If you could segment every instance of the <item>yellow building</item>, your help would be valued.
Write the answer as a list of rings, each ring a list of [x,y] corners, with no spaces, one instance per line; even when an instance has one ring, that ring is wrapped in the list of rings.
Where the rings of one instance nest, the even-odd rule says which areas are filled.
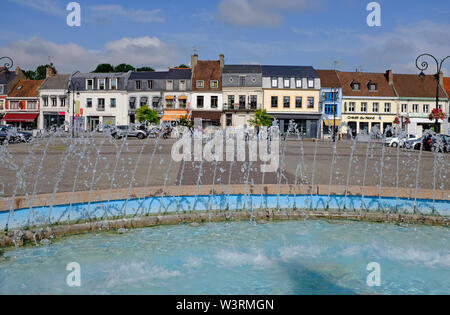
[[[347,134],[354,136],[364,130],[369,132],[375,127],[379,129],[381,133],[385,133],[389,128],[395,129],[397,127],[394,122],[398,115],[398,100],[394,88],[392,70],[384,73],[342,72],[337,72],[342,85],[343,94],[342,98],[342,118],[343,126],[340,133]]]
[[[293,120],[302,136],[310,138],[315,138],[320,137],[320,120],[321,116],[319,108],[320,94],[320,78],[316,71],[311,67],[291,66],[262,66],[264,101],[264,107],[268,113],[270,115],[279,121],[280,130],[284,132],[288,131],[289,122]]]

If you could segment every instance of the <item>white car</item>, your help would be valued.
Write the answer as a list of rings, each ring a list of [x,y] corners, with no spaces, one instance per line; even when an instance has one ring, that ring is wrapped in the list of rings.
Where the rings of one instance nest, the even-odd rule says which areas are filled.
[[[407,141],[411,141],[418,140],[420,137],[417,136],[412,134],[410,134],[406,136],[398,136],[387,138],[385,140],[384,144],[390,147],[394,147],[395,148],[399,146],[402,147],[404,147]]]

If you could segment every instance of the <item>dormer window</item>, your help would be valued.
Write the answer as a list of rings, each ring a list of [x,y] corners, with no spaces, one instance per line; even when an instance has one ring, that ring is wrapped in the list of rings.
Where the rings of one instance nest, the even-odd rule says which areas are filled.
[[[314,79],[308,79],[308,88],[314,88]]]
[[[290,79],[284,79],[284,88],[289,88],[290,86]]]
[[[112,78],[110,81],[110,89],[113,90],[117,90],[118,88],[117,80],[119,79],[116,78]]]
[[[202,80],[197,80],[196,83],[196,87],[199,88],[204,88],[204,81]]]
[[[302,79],[298,78],[296,80],[296,87],[298,88],[302,88]]]
[[[352,90],[355,91],[360,91],[360,83],[358,83],[354,82],[353,84],[352,82]]]
[[[105,90],[106,84],[105,85],[106,80],[104,79],[100,79],[99,82],[99,90]]]
[[[174,84],[173,80],[167,80],[166,83],[166,89],[169,90],[173,90],[174,88]]]
[[[87,85],[87,90],[93,90],[93,83],[94,85],[93,81],[95,80],[91,79],[88,79],[87,82],[86,87]]]
[[[272,83],[272,88],[277,88],[278,86],[278,80],[277,78],[273,78],[271,79]]]
[[[215,80],[212,80],[210,83],[210,87],[216,89],[219,87],[219,81]]]
[[[136,90],[141,90],[141,82],[142,81],[138,80],[134,83],[136,83]]]
[[[378,91],[377,90],[377,84],[372,82],[369,82],[368,87],[369,91],[374,92]]]
[[[21,90],[22,88],[22,86],[18,86],[17,89],[17,90]]]

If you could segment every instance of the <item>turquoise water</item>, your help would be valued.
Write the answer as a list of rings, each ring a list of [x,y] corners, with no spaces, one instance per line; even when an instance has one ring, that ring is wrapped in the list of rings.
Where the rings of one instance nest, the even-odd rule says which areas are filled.
[[[354,222],[332,222],[311,220],[258,224],[250,222],[212,223],[194,227],[184,225],[141,229],[130,231],[126,234],[104,233],[72,237],[56,242],[50,246],[29,247],[6,251],[5,255],[9,259],[0,263],[0,294],[238,294],[450,294],[450,234],[448,228],[419,226],[402,227],[395,225]],[[81,267],[81,288],[69,288],[66,284],[66,265],[71,262],[78,262]],[[369,287],[366,282],[369,273],[366,269],[370,262],[378,262],[381,267],[381,287]]]
[[[346,196],[302,195],[262,195],[217,195],[215,196],[184,196],[152,197],[144,199],[122,200],[107,202],[99,202],[88,204],[76,204],[71,207],[67,205],[56,206],[51,209],[47,207],[40,207],[32,209],[22,209],[14,211],[11,215],[8,211],[0,213],[0,229],[4,229],[7,225],[10,229],[23,227],[29,225],[45,225],[49,223],[59,223],[74,220],[84,221],[90,218],[101,218],[105,219],[119,216],[140,215],[184,211],[233,210],[268,208],[277,209],[298,209],[321,210],[331,209],[351,211],[386,211],[398,213],[413,213],[415,209],[417,213],[428,214],[434,213],[444,216],[450,216],[450,200],[433,200],[367,197],[355,196]]]

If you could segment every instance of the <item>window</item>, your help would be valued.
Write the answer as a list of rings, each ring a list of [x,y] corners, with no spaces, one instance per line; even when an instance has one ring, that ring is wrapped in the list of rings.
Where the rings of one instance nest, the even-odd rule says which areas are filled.
[[[66,105],[66,97],[62,97],[61,99],[60,97],[60,105],[61,107],[65,107]]]
[[[408,104],[402,104],[401,107],[401,112],[403,113],[407,113],[408,109]]]
[[[378,91],[377,90],[377,85],[374,83],[370,83],[368,87],[369,87],[369,91],[374,92]]]
[[[367,112],[367,103],[366,102],[362,102],[361,105],[361,112]]]
[[[105,90],[105,85],[106,87],[105,82],[106,82],[105,79],[99,79],[99,90]]]
[[[375,102],[373,104],[373,111],[374,113],[378,113],[379,111],[379,103]]]
[[[276,96],[272,96],[271,99],[271,107],[273,108],[277,108],[278,106],[278,97]]]
[[[417,104],[413,104],[412,109],[413,113],[418,113],[419,109],[419,105]]]
[[[331,102],[333,102],[337,100],[337,92],[328,92],[326,93],[325,94],[325,100]]]
[[[335,114],[336,106],[335,104],[326,104],[325,107],[325,114],[329,115],[333,115]]]
[[[48,97],[44,97],[43,100],[43,105],[44,107],[48,107],[49,103],[48,101]]]
[[[105,100],[104,98],[100,98],[98,99],[98,103],[97,110],[100,111],[104,111],[105,109]]]
[[[204,88],[204,81],[202,80],[197,80],[196,83],[196,87],[199,88]]]
[[[296,79],[296,87],[298,88],[302,88],[302,79]]]
[[[204,108],[204,96],[197,96],[197,108]]]
[[[19,101],[10,101],[9,104],[9,109],[18,110],[19,108]]]
[[[186,89],[186,81],[184,80],[180,80],[179,83],[179,90],[181,91],[185,91]]]
[[[218,108],[218,96],[211,96],[211,108],[216,108],[214,109]]]
[[[423,112],[425,113],[429,113],[429,106],[430,105],[426,104],[424,105],[423,106]]]
[[[283,107],[286,108],[290,108],[290,98],[289,96],[285,96],[283,99]]]
[[[151,90],[153,89],[153,80],[148,80],[147,85],[148,83],[148,89]]]
[[[180,108],[186,108],[187,106],[187,99],[179,99],[179,104]]]
[[[234,95],[229,95],[228,98],[228,106],[231,107],[232,107],[234,103],[235,97]]]
[[[93,90],[94,80],[92,79],[88,79],[87,82],[87,90]]]
[[[302,97],[296,97],[296,108],[302,108]]]
[[[92,103],[93,105],[92,98],[88,98],[87,101],[87,103],[86,107],[88,108],[92,108]]]
[[[173,80],[167,80],[166,83],[166,89],[170,91],[173,90],[174,87]]]
[[[4,85],[0,85],[0,94],[4,94],[4,93],[5,87],[4,89],[5,86]]]
[[[239,108],[241,109],[245,109],[246,103],[246,96],[244,95],[240,95],[239,98]]]
[[[356,103],[354,102],[349,102],[349,106],[348,111],[351,112],[355,112],[356,107]]]
[[[284,79],[284,88],[289,88],[290,86],[290,79]]]
[[[308,97],[308,104],[307,106],[309,109],[314,108],[314,97]]]
[[[308,79],[308,88],[314,88],[314,79]]]
[[[118,79],[116,78],[112,78],[110,81],[110,89],[112,90],[116,90],[118,89],[118,85],[117,83]]]
[[[27,101],[27,109],[32,110],[37,110],[38,108],[37,101]]]
[[[386,113],[390,113],[391,111],[391,103],[385,103],[385,107],[384,112]]]
[[[272,86],[273,88],[277,88],[278,86],[278,79],[276,78],[272,78],[271,82],[272,80]]]
[[[352,86],[353,91],[359,91],[360,89],[360,84],[358,83],[353,83]]]
[[[52,107],[57,107],[57,98],[56,97],[52,97]]]
[[[142,81],[138,80],[134,83],[136,84],[135,88],[136,86],[136,90],[141,90],[141,82]]]
[[[5,101],[1,99],[0,100],[0,110],[4,110],[4,103]]]
[[[110,107],[112,108],[116,108],[116,99],[115,98],[111,98],[110,101]]]
[[[257,95],[251,95],[249,100],[250,100],[249,102],[251,110],[252,109],[256,109],[257,107]]]
[[[226,125],[227,127],[231,127],[232,125],[232,114],[226,114]]]
[[[239,79],[239,86],[244,87],[246,84],[245,76],[240,76]]]
[[[219,86],[219,82],[217,80],[214,80],[210,81],[210,88],[212,88],[217,89]]]

